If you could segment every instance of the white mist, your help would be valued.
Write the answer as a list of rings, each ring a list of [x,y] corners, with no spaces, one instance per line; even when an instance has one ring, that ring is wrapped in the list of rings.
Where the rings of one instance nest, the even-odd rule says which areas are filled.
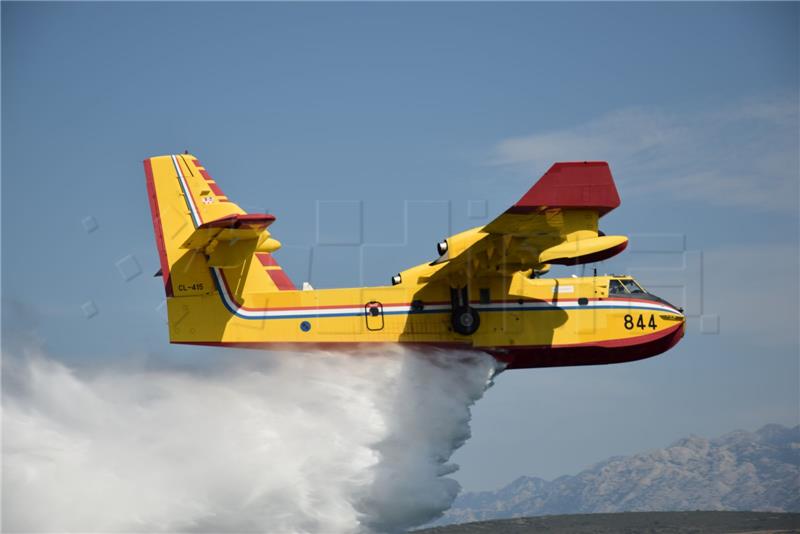
[[[443,352],[422,353],[398,347],[354,354],[321,352],[243,353],[237,364],[223,369],[196,371],[107,369],[79,373],[43,357],[19,360],[4,355],[3,430],[3,531],[192,532],[342,533],[399,532],[437,517],[450,506],[460,487],[457,482],[445,476],[458,468],[448,462],[451,455],[469,436],[469,409],[490,384],[497,367],[491,357],[473,353]]]

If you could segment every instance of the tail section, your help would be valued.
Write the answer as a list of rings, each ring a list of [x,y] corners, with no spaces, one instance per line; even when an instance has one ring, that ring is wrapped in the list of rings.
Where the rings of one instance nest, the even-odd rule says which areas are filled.
[[[147,187],[166,297],[186,297],[206,295],[215,292],[219,278],[226,280],[235,295],[295,289],[270,254],[280,247],[280,243],[272,238],[266,228],[276,219],[270,214],[248,214],[237,205],[229,200],[197,159],[189,154],[153,157],[144,161]]]

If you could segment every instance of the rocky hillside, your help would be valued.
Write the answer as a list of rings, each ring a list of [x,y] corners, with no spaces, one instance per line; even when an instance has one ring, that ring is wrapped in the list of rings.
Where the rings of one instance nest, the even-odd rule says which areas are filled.
[[[736,431],[712,440],[693,436],[682,439],[665,448],[627,457],[615,457],[597,464],[574,476],[565,476],[549,481],[534,477],[521,477],[500,490],[462,494],[441,520],[437,521],[438,525],[495,519],[557,514],[642,511],[721,510],[787,511],[800,512],[800,425],[790,429],[780,425],[768,425],[755,432]]]
[[[794,513],[714,511],[694,512],[632,512],[605,514],[582,514],[505,519],[450,525],[414,531],[415,534],[535,534],[545,532],[549,534],[618,534],[622,533],[673,534],[752,534],[756,532],[767,534],[784,534],[800,532],[800,514]]]

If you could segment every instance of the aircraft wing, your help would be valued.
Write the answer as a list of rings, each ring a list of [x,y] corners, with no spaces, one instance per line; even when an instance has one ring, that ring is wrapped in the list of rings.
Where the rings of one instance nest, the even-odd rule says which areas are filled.
[[[433,264],[444,264],[434,275],[450,277],[452,285],[458,285],[475,276],[498,274],[507,275],[530,269],[543,272],[552,264],[572,265],[599,261],[609,258],[625,249],[628,239],[624,236],[606,236],[598,230],[598,219],[621,204],[608,164],[604,162],[567,162],[554,164],[540,180],[512,206],[487,225],[452,236],[438,245],[440,256]]]

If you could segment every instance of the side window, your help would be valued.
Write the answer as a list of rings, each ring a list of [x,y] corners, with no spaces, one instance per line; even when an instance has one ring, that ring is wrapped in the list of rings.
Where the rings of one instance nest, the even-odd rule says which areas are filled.
[[[609,295],[625,294],[626,292],[625,288],[619,280],[610,280],[609,285]]]

